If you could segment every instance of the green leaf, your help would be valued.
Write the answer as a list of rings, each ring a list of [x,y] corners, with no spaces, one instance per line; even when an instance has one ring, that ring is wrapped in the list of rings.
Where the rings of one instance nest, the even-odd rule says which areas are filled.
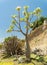
[[[24,12],[23,10],[23,14],[25,17],[27,12],[25,10]]]
[[[16,18],[18,16],[16,15],[12,15],[12,18]]]
[[[14,24],[15,26],[16,22],[15,20],[14,20],[12,20],[12,24]]]
[[[36,14],[36,13],[35,9],[32,13],[32,14]]]
[[[14,25],[10,25],[10,29],[14,29]]]
[[[29,7],[30,6],[24,6],[24,8],[26,11]]]
[[[26,24],[24,27],[25,28],[27,28]],[[30,29],[29,25],[28,28],[29,29]]]
[[[20,18],[21,23],[23,20],[24,22],[24,18]]]
[[[30,27],[32,28],[33,27],[33,23],[30,23]]]
[[[27,28],[25,24],[24,28]]]
[[[24,19],[25,23],[27,20],[26,16]]]
[[[7,32],[12,32],[14,28],[14,25],[10,25],[9,30],[8,28]]]
[[[10,29],[8,29],[7,32],[12,32],[12,30]]]
[[[20,11],[21,7],[19,6],[17,6],[16,10]]]
[[[36,7],[36,12],[41,12],[41,10],[39,6],[37,9]]]
[[[39,6],[38,8],[35,9],[33,13],[36,15],[40,14],[41,10]]]

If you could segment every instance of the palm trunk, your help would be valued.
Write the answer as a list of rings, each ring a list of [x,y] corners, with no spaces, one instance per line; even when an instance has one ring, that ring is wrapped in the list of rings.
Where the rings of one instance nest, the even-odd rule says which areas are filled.
[[[25,41],[26,41],[25,46],[25,50],[26,60],[29,61],[30,61],[30,48],[28,40],[28,39],[27,35]]]

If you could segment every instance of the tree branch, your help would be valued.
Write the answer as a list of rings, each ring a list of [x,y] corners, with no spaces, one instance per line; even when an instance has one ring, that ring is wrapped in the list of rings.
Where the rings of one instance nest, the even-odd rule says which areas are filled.
[[[18,11],[18,13],[19,25],[20,32],[25,36],[26,34],[22,31],[20,23],[20,11]]]
[[[26,23],[26,37],[28,34],[28,26],[30,26],[27,18]]]
[[[20,30],[15,30],[13,29],[12,31],[20,32]]]
[[[19,26],[15,24],[15,25],[19,30]]]
[[[11,30],[17,32],[22,32],[22,34],[27,35],[21,31],[23,30],[13,30],[15,29]]]
[[[17,22],[15,23],[19,24],[15,18],[12,18]]]
[[[33,16],[32,14],[32,18],[31,16],[30,21],[32,20]]]

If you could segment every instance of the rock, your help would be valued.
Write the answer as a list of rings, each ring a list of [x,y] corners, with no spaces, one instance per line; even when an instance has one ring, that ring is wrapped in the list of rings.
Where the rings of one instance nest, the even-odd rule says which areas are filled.
[[[25,62],[25,58],[19,57],[18,59],[18,63],[24,63]]]

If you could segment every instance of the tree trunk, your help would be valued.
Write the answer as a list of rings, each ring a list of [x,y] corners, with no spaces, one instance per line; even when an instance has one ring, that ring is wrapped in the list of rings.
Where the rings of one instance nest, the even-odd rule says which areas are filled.
[[[30,48],[28,40],[28,39],[27,35],[25,41],[26,41],[25,46],[25,50],[26,60],[29,61],[30,61]]]

